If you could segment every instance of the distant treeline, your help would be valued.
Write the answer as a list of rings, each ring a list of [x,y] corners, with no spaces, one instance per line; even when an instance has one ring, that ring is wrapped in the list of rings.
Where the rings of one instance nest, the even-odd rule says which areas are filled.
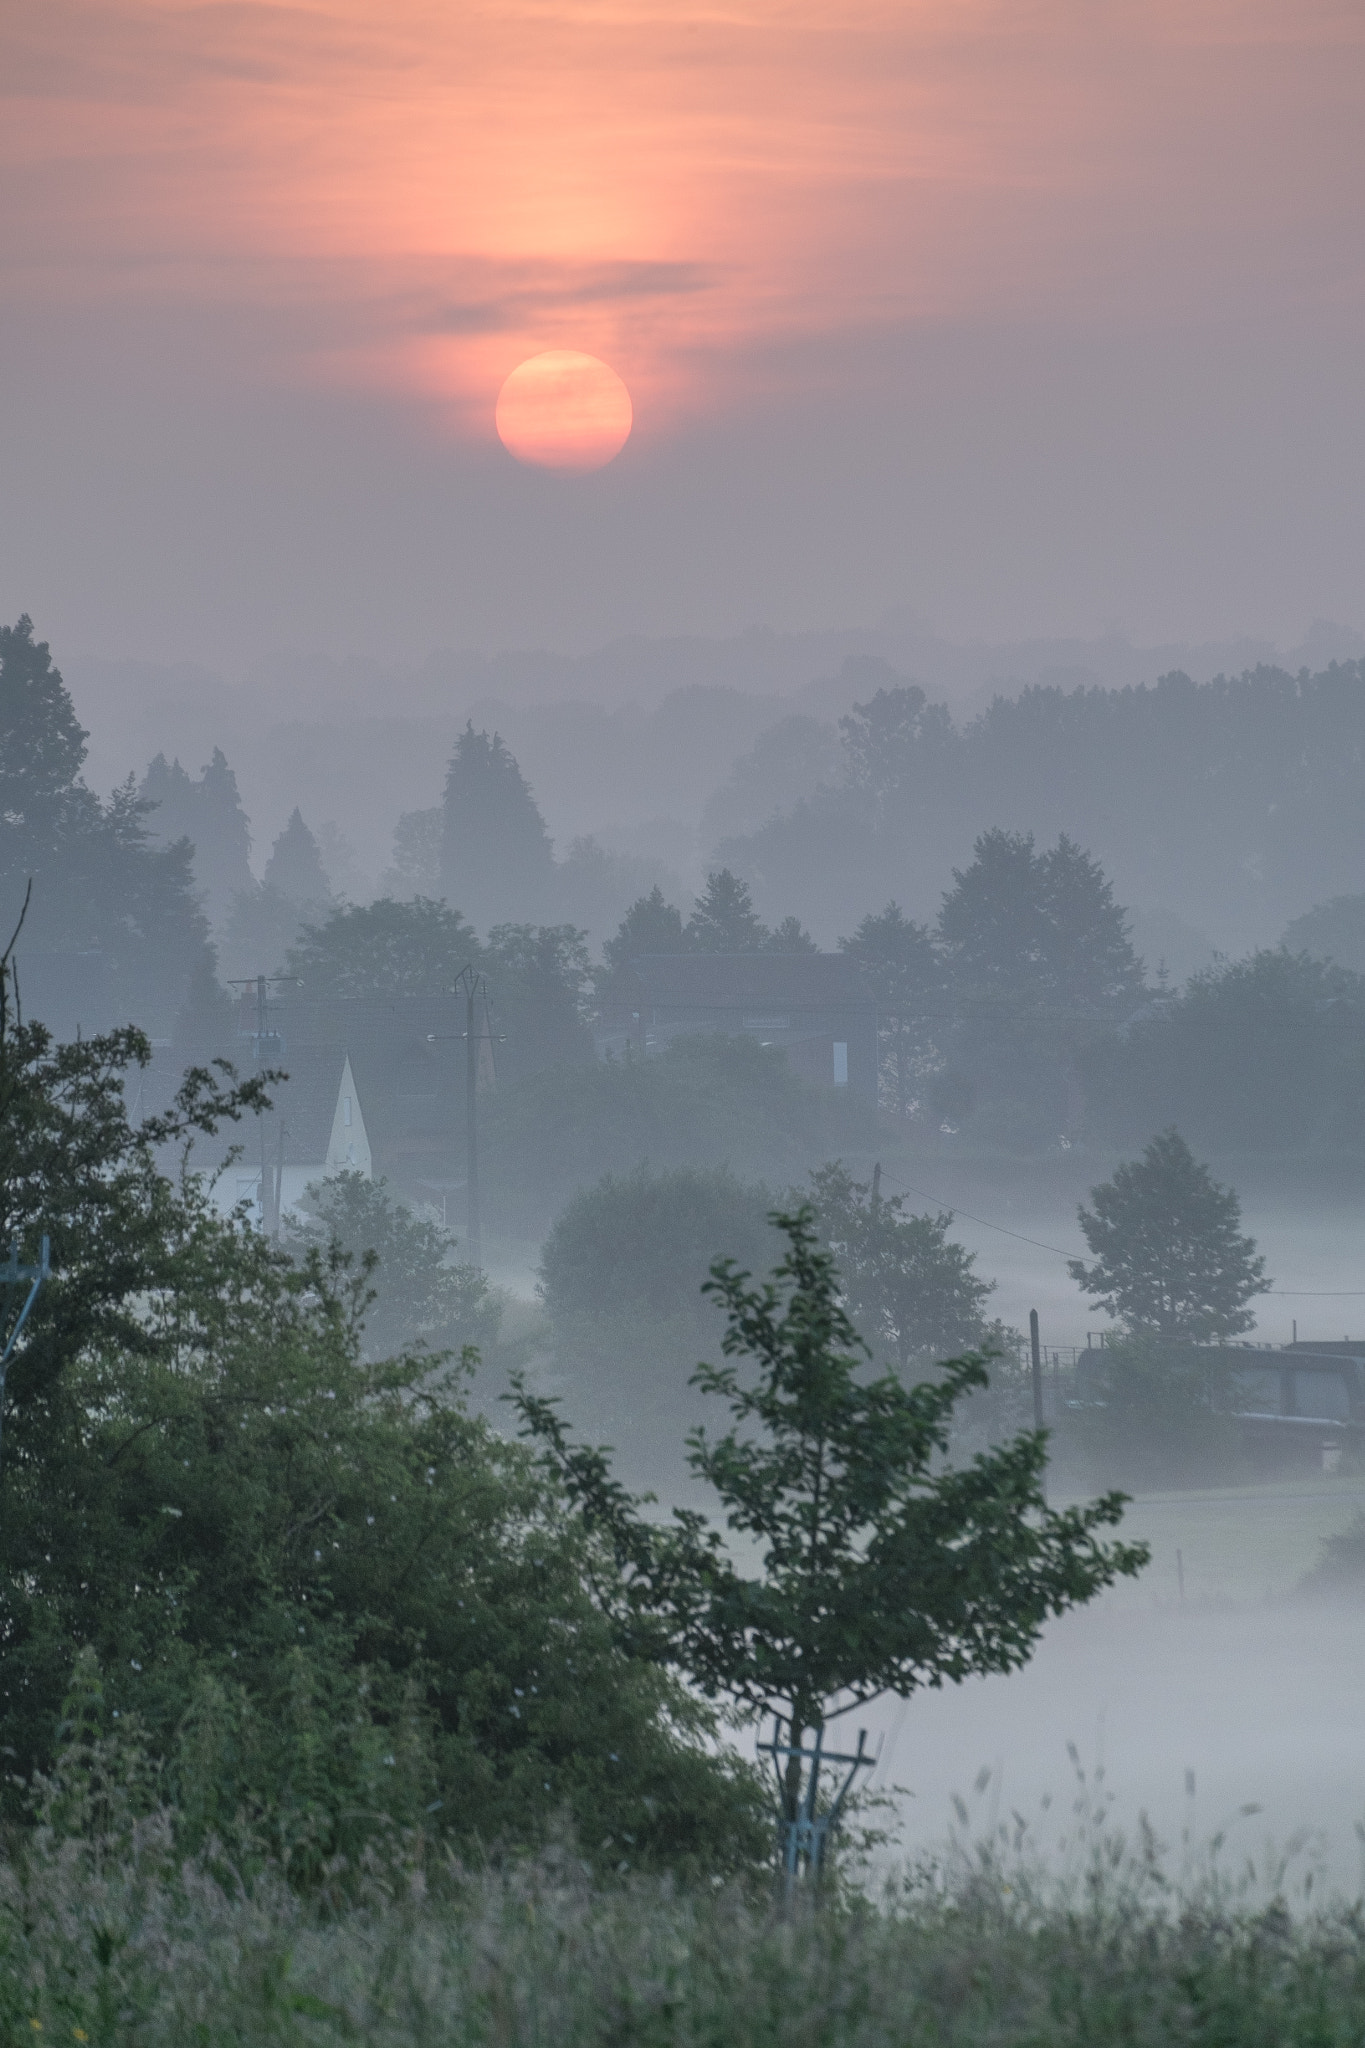
[[[837,779],[748,835],[722,842],[714,856],[749,879],[762,912],[795,904],[816,932],[849,929],[869,903],[893,894],[914,915],[931,911],[948,866],[965,863],[976,835],[993,827],[1072,837],[1100,860],[1123,901],[1178,912],[1232,951],[1277,937],[1287,922],[1314,904],[1357,886],[1365,865],[1365,806],[1359,801],[1365,752],[1365,663],[1354,661],[1295,676],[1268,667],[1198,685],[1182,673],[1125,689],[1030,687],[1014,699],[1000,698],[961,730],[914,685],[882,689],[842,721],[842,765]]]

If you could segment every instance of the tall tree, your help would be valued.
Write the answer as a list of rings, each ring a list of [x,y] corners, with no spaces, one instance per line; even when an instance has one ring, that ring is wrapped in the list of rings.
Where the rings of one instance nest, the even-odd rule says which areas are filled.
[[[263,882],[303,909],[317,911],[331,902],[331,884],[323,867],[317,840],[304,821],[299,809],[295,806],[284,828],[275,840],[264,873]]]
[[[475,731],[471,720],[459,737],[449,765],[443,800],[441,867],[442,890],[448,901],[462,903],[478,924],[543,915],[553,882],[553,854],[542,816],[516,760],[499,735]]]
[[[168,845],[183,837],[192,843],[194,880],[214,927],[222,926],[235,893],[254,887],[249,862],[251,838],[235,775],[221,749],[217,747],[196,781],[176,760],[169,763],[160,752],[149,765],[138,792],[142,802],[149,806],[147,829],[152,841]]]
[[[1235,1191],[1214,1181],[1208,1167],[1197,1162],[1183,1138],[1172,1128],[1152,1140],[1139,1160],[1121,1164],[1111,1179],[1091,1190],[1092,1208],[1080,1207],[1077,1216],[1094,1261],[1070,1260],[1068,1270],[1078,1285],[1132,1334],[1147,1333],[1168,1341],[1208,1342],[1242,1334],[1256,1322],[1246,1303],[1268,1290],[1264,1258],[1257,1253],[1254,1239],[1240,1233],[1241,1207]]]
[[[768,930],[756,914],[748,887],[728,868],[708,873],[706,891],[697,900],[685,934],[689,948],[696,951],[714,953],[756,952],[763,949],[769,938]]]
[[[592,1531],[610,1540],[624,1584],[607,1602],[624,1644],[682,1669],[708,1697],[727,1697],[748,1714],[779,1713],[795,1747],[832,1718],[875,1699],[1025,1664],[1046,1621],[1145,1565],[1147,1547],[1100,1540],[1121,1519],[1124,1496],[1111,1493],[1085,1506],[1049,1509],[1040,1486],[1046,1455],[1043,1433],[1024,1434],[955,1470],[944,1463],[954,1405],[987,1381],[983,1365],[971,1356],[946,1362],[940,1380],[907,1387],[896,1375],[867,1376],[864,1349],[844,1307],[838,1264],[818,1240],[812,1213],[774,1213],[788,1246],[771,1279],[757,1285],[730,1259],[715,1260],[711,1284],[726,1312],[725,1367],[699,1366],[696,1383],[728,1404],[734,1424],[718,1439],[697,1431],[690,1439],[690,1467],[717,1493],[742,1556],[695,1510],[675,1510],[670,1526],[646,1519],[613,1477],[606,1452],[573,1446],[553,1404],[517,1388],[517,1407]],[[786,1778],[783,1822],[794,1822],[801,1783],[799,1765]]]
[[[25,1002],[65,1029],[100,1027],[120,1017],[142,1020],[157,1035],[168,1034],[197,967],[206,959],[207,926],[194,898],[190,847],[183,839],[163,848],[149,844],[145,809],[130,780],[105,803],[80,780],[86,739],[46,642],[36,642],[26,615],[12,627],[0,628],[0,916],[16,916],[30,877],[35,887],[24,933],[22,966]]]
[[[850,938],[840,938],[839,947],[859,962],[866,982],[877,1001],[881,1091],[889,1106],[903,1117],[918,1103],[926,1077],[936,1062],[937,1046],[945,1037],[943,1010],[942,967],[928,928],[906,917],[894,900],[881,913],[865,915]]]

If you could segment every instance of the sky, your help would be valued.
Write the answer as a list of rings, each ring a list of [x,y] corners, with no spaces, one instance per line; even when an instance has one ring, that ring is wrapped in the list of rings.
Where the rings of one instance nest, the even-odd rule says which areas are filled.
[[[1350,0],[778,0],[705,6],[678,0],[297,0],[42,0],[0,0],[0,613],[30,612],[56,653],[210,663],[233,673],[288,650],[418,659],[437,647],[587,649],[618,635],[848,626],[906,608],[949,635],[1302,636],[1315,618],[1365,624],[1365,123],[1365,10]],[[512,460],[493,427],[499,388],[518,363],[549,349],[601,357],[628,386],[635,426],[620,456],[593,474],[558,476]]]

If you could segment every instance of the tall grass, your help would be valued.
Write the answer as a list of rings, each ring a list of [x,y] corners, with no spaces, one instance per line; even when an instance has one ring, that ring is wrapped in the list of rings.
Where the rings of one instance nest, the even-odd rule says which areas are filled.
[[[178,1860],[166,1815],[134,1820],[95,1840],[40,1827],[0,1867],[0,2042],[176,2045],[366,2043],[431,2048],[769,2048],[1014,2048],[1159,2048],[1356,2048],[1365,2037],[1365,1922],[1358,1906],[1292,1911],[1270,1871],[1270,1896],[1221,1878],[1211,1863],[1173,1879],[1149,1833],[1130,1843],[1098,1827],[1091,1807],[1056,1864],[1033,1860],[1019,1829],[971,1848],[964,1841],[897,1882],[877,1902],[851,1893],[784,1911],[763,1891],[683,1889],[656,1878],[602,1888],[567,1850],[499,1869],[425,1868],[417,1854],[342,1872],[306,1904],[267,1869],[242,1882],[221,1859]]]

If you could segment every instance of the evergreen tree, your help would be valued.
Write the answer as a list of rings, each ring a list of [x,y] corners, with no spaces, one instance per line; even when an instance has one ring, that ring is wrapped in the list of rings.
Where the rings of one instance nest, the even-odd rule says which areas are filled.
[[[839,947],[860,963],[865,982],[877,1002],[881,1092],[898,1115],[906,1115],[918,1102],[924,1077],[934,1065],[937,1046],[946,1036],[943,1008],[942,967],[928,928],[908,919],[893,900],[881,913],[865,915],[850,938],[840,938]]]
[[[216,749],[196,782],[177,760],[168,764],[163,753],[152,760],[138,792],[142,802],[148,806],[148,833],[153,840],[166,845],[184,837],[192,843],[194,880],[213,926],[223,926],[234,894],[254,888],[249,862],[250,832],[234,773],[221,749]]]
[[[791,915],[784,919],[767,935],[766,950],[781,954],[807,954],[819,952],[819,948],[798,917]]]
[[[435,898],[441,891],[441,858],[444,828],[444,814],[441,806],[402,814],[394,830],[392,863],[380,878],[380,894],[402,900],[417,896]]]
[[[66,1030],[135,1017],[158,1035],[169,1033],[196,967],[206,958],[207,926],[194,898],[190,846],[183,839],[163,848],[149,844],[145,809],[130,780],[104,803],[79,779],[86,739],[47,644],[34,641],[31,621],[24,615],[13,628],[0,628],[0,916],[16,916],[30,878],[34,886],[24,934],[22,966],[27,999]]]
[[[457,741],[448,769],[444,795],[441,864],[442,889],[447,901],[463,903],[478,925],[542,913],[553,883],[553,853],[541,813],[515,759],[499,735],[475,731],[471,720]]]
[[[318,910],[328,905],[331,898],[330,882],[323,868],[317,842],[296,806],[283,830],[275,841],[263,877],[266,887],[274,889],[301,909]]]
[[[1172,1128],[1151,1141],[1139,1161],[1122,1163],[1111,1180],[1091,1190],[1092,1209],[1081,1206],[1077,1217],[1095,1262],[1069,1261],[1071,1277],[1131,1334],[1150,1334],[1166,1341],[1207,1342],[1237,1336],[1253,1326],[1255,1317],[1245,1304],[1268,1289],[1264,1258],[1257,1254],[1254,1238],[1240,1234],[1241,1209],[1235,1191],[1214,1181],[1207,1166],[1197,1163],[1184,1139]]]
[[[680,910],[666,900],[657,883],[647,896],[640,897],[631,905],[615,936],[604,943],[603,954],[608,968],[613,971],[621,969],[634,957],[652,954],[677,954],[686,950],[683,922]]]
[[[768,931],[755,912],[748,887],[727,868],[708,873],[706,891],[697,901],[684,933],[688,946],[693,951],[716,953],[756,952],[763,949],[769,938]]]

